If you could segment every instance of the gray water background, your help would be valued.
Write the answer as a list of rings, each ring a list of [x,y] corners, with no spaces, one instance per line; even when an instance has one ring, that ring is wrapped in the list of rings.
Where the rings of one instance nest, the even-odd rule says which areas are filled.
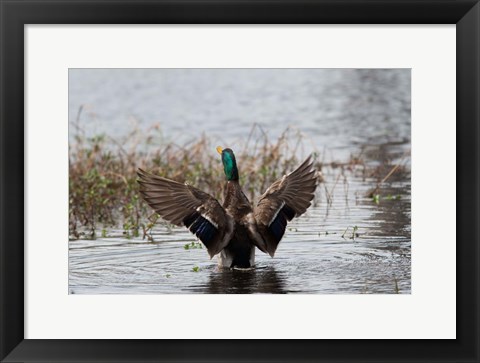
[[[254,124],[259,124],[273,142],[288,126],[304,135],[303,147],[299,151],[302,157],[316,150],[323,161],[347,162],[352,156],[360,156],[369,167],[402,163],[404,168],[390,177],[381,189],[381,198],[377,203],[366,195],[379,180],[354,171],[344,177],[337,168],[324,168],[325,184],[319,187],[315,205],[305,215],[289,224],[285,235],[273,259],[258,251],[256,268],[248,271],[225,271],[217,268],[215,259],[209,260],[205,249],[184,249],[184,245],[195,240],[189,232],[180,228],[172,229],[160,224],[154,230],[154,244],[140,238],[124,239],[121,230],[109,230],[106,239],[69,241],[69,293],[85,294],[218,293],[411,293],[411,231],[410,132],[411,75],[408,69],[108,69],[70,69],[69,74],[69,124],[78,123],[89,136],[103,133],[120,140],[136,126],[148,133],[154,124],[159,126],[163,140],[184,144],[198,139],[204,133],[212,141],[212,153],[217,144],[235,149],[242,147]],[[326,190],[334,196],[329,204]]]

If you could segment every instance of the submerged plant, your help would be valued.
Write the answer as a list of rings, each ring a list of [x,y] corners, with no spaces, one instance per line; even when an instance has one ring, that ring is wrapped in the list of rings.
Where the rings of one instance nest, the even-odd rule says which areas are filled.
[[[356,225],[352,227],[352,232],[350,237],[349,238],[355,241],[355,238],[359,237],[359,234],[357,233],[358,229],[358,225],[357,227]],[[347,232],[350,228],[350,226],[348,226],[345,230],[341,237],[344,239]]]
[[[191,243],[188,243],[183,246],[183,247],[185,250],[194,249],[201,249],[203,248],[201,243],[200,242],[196,242],[192,241]]]

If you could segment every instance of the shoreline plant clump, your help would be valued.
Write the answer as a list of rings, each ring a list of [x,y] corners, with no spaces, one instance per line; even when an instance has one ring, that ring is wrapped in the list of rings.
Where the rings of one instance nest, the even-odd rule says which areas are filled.
[[[105,135],[87,137],[78,124],[73,124],[75,132],[69,145],[69,236],[70,240],[81,239],[93,239],[107,236],[107,229],[121,228],[124,238],[139,237],[153,241],[151,230],[155,223],[162,221],[139,196],[136,170],[140,168],[160,176],[181,182],[186,182],[222,200],[225,178],[220,159],[210,139],[203,135],[197,140],[183,145],[163,141],[158,127],[154,127],[145,133],[136,128],[121,142]],[[303,149],[304,137],[299,131],[288,127],[276,141],[270,141],[267,135],[259,125],[254,125],[246,141],[234,149],[240,169],[240,182],[245,193],[252,202],[266,190],[269,185],[285,174],[292,171],[302,161],[299,157]],[[347,173],[354,173],[364,179],[372,178],[374,191],[365,197],[371,198],[377,196],[382,185],[391,175],[409,171],[402,163],[392,164],[388,162],[373,168],[367,166],[360,153],[344,163],[319,161],[319,152],[314,150],[316,155],[315,166],[319,172],[319,184],[316,201],[323,197],[327,205],[331,205],[335,187],[340,183],[348,186]],[[327,173],[330,183],[326,183],[322,172],[328,168]]]
[[[142,134],[137,128],[121,143],[104,135],[88,137],[77,127],[69,147],[69,239],[89,238],[93,239],[106,234],[105,228],[122,228],[125,237],[136,237],[151,238],[149,233],[157,219],[156,214],[139,197],[136,170],[141,168],[157,175],[181,182],[186,182],[222,200],[225,177],[219,156],[208,138],[204,135],[194,142],[180,146],[172,142],[153,142],[153,137]],[[299,161],[297,154],[302,143],[302,134],[287,128],[275,143],[270,141],[259,125],[255,125],[244,145],[235,151],[241,169],[240,182],[246,195],[252,200],[262,194],[270,184],[296,167]]]

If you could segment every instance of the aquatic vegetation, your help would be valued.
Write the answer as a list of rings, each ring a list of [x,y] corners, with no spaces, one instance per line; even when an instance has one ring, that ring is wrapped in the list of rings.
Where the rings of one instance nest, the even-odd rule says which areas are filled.
[[[393,200],[399,200],[401,199],[401,195],[393,195],[389,194],[383,197],[379,194],[375,194],[372,196],[372,200],[375,204],[379,204],[381,199],[392,201]]]
[[[351,237],[350,235],[349,239],[355,240],[355,238],[358,238],[360,236],[358,232],[357,234],[358,229],[358,225],[357,227],[356,225],[352,227]],[[341,237],[345,239],[345,236],[347,232],[351,227],[349,225],[345,230]]]
[[[196,242],[192,241],[191,243],[188,243],[183,246],[183,247],[185,250],[196,249],[202,249],[203,247],[201,243],[200,242]]]
[[[153,242],[152,228],[156,224],[162,224],[168,233],[173,231],[173,226],[159,218],[139,197],[136,170],[140,168],[176,181],[189,183],[217,198],[221,198],[225,184],[224,172],[212,141],[204,135],[194,141],[184,145],[164,141],[157,125],[145,131],[134,129],[123,140],[117,140],[105,135],[87,136],[78,123],[73,123],[71,129],[74,133],[69,144],[69,239],[84,239],[109,238],[109,229],[121,227],[125,238],[141,238]],[[278,139],[270,140],[266,132],[258,125],[254,125],[248,137],[241,147],[237,148],[237,160],[241,160],[240,183],[247,197],[251,200],[260,195],[276,180],[299,165],[301,150],[307,149],[308,138],[293,128],[287,128]],[[400,160],[402,164],[386,162],[372,167],[364,160],[362,152],[345,161],[327,161],[325,155],[316,149],[314,167],[319,171],[318,182],[324,186],[318,187],[314,205],[324,204],[328,210],[339,193],[349,193],[348,178],[354,174],[372,182],[372,190],[380,202],[380,189],[396,176],[410,172],[405,165],[406,156]],[[393,190],[384,199],[393,201],[401,198]],[[308,143],[308,150],[315,150],[315,146]]]
[[[119,141],[103,135],[87,137],[78,125],[72,127],[76,132],[69,146],[69,234],[71,239],[84,238],[95,239],[104,228],[122,226],[125,238],[143,237],[153,241],[150,231],[156,222],[169,226],[150,211],[147,204],[139,200],[136,170],[140,168],[150,171],[156,175],[168,177],[173,180],[192,184],[219,199],[223,194],[225,176],[218,157],[208,138],[204,135],[194,142],[181,146],[171,142],[154,141],[155,128],[144,134],[135,128],[125,140]],[[251,197],[263,193],[267,187],[280,176],[291,170],[298,163],[297,152],[301,144],[302,136],[296,131],[288,129],[275,142],[271,142],[259,126],[254,126],[238,157],[242,162],[242,173],[240,180],[246,194]],[[100,235],[106,236],[106,232]]]

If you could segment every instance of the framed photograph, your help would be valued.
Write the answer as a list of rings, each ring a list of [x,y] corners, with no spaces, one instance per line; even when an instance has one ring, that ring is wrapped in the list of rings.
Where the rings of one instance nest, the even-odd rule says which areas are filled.
[[[478,361],[478,190],[479,60],[480,6],[477,1],[399,2],[196,2],[62,1],[2,2],[1,193],[1,318],[0,359],[5,362],[32,361],[368,361]]]

